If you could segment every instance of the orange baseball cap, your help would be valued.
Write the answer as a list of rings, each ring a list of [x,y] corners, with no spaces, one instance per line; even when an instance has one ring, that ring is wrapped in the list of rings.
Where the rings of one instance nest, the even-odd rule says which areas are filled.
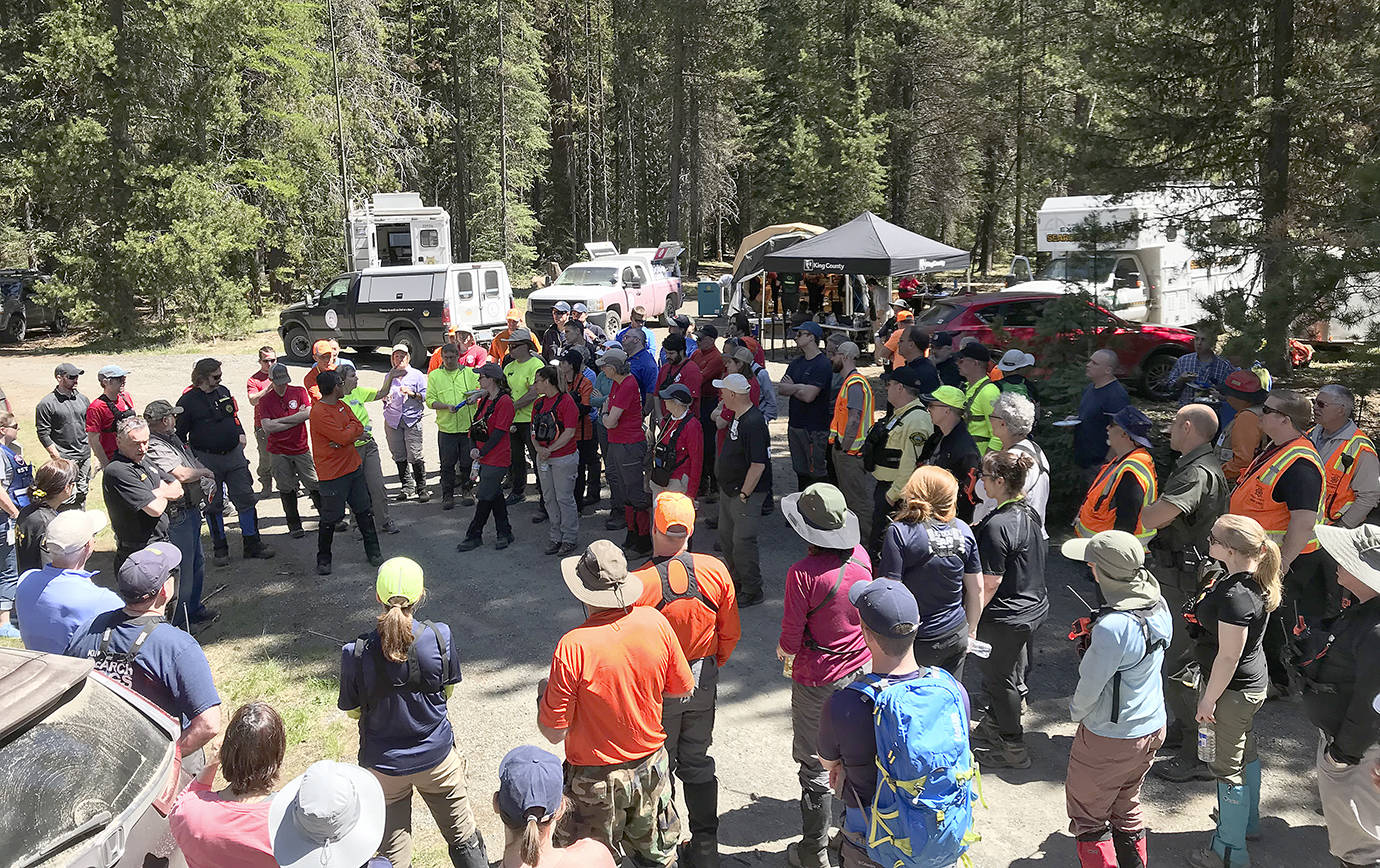
[[[896,314],[897,322],[901,322],[914,319],[914,315],[912,311],[908,310],[898,310]]]
[[[333,346],[333,341],[326,339],[321,339],[314,342],[312,349],[313,356],[328,354],[338,349],[338,346]]]
[[[653,522],[656,532],[664,534],[688,534],[693,531],[696,517],[693,501],[685,494],[680,492],[665,491],[658,495],[654,504]]]
[[[509,309],[505,319],[512,321],[522,321],[522,314],[517,308]]]

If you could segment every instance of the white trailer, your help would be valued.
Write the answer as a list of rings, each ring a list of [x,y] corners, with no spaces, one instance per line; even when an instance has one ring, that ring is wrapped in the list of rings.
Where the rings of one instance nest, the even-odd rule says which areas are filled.
[[[447,210],[437,206],[424,206],[420,194],[413,192],[375,193],[367,200],[357,200],[352,203],[349,215],[351,262],[353,270],[361,271],[369,268],[426,265],[447,265],[451,263],[450,220]]]
[[[1085,289],[1125,320],[1189,326],[1203,317],[1202,300],[1228,288],[1250,289],[1257,279],[1256,256],[1242,251],[1202,251],[1191,246],[1192,238],[1217,221],[1238,219],[1238,210],[1220,192],[1200,186],[1146,193],[1048,198],[1037,213],[1037,251],[1050,254],[1049,262],[1033,274],[1028,258],[1016,256],[1007,283],[1010,288],[1064,292],[1072,288]]]

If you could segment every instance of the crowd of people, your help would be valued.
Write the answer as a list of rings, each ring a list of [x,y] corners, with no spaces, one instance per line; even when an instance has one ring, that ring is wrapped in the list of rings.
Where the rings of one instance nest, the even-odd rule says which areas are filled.
[[[318,341],[300,386],[268,346],[247,386],[258,453],[256,494],[238,405],[215,358],[198,360],[181,396],[136,407],[122,366],[103,366],[95,402],[76,388],[83,371],[64,362],[34,415],[48,461],[34,471],[18,449],[16,416],[0,414],[0,522],[15,529],[0,594],[0,632],[39,650],[83,656],[181,721],[180,749],[197,778],[175,807],[171,825],[191,865],[411,864],[411,793],[422,795],[458,867],[488,864],[446,706],[461,670],[450,626],[418,617],[426,594],[422,567],[404,556],[385,560],[379,535],[397,531],[389,507],[430,498],[423,443],[429,419],[436,428],[441,508],[474,507],[457,550],[479,549],[491,518],[496,550],[515,544],[513,517],[535,474],[533,524],[547,524],[547,548],[588,619],[558,640],[536,698],[540,733],[566,755],[519,747],[505,758],[494,803],[506,830],[503,864],[599,863],[718,865],[718,785],[711,745],[719,675],[741,637],[739,612],[766,599],[758,544],[762,517],[779,508],[801,543],[801,558],[787,569],[777,654],[791,682],[792,758],[799,764],[801,836],[786,852],[793,868],[892,866],[899,822],[928,864],[954,864],[972,841],[973,768],[1030,768],[1022,717],[1034,667],[1033,638],[1050,613],[1046,574],[1051,462],[1032,438],[1039,412],[1034,356],[916,327],[901,301],[877,338],[883,391],[859,369],[860,346],[810,320],[792,328],[797,353],[774,382],[746,315],[730,317],[725,334],[677,316],[658,346],[639,309],[619,335],[604,335],[562,303],[540,342],[515,312],[487,349],[456,329],[422,372],[399,344],[380,388],[369,389],[331,341]],[[1380,676],[1361,662],[1380,651],[1380,530],[1366,521],[1380,499],[1376,446],[1356,425],[1353,393],[1332,383],[1312,397],[1272,386],[1263,371],[1232,368],[1205,337],[1173,370],[1184,390],[1166,442],[1177,458],[1162,479],[1153,456],[1156,427],[1118,381],[1115,351],[1093,352],[1073,426],[1072,456],[1085,494],[1061,553],[1085,566],[1095,607],[1074,626],[1082,661],[1069,712],[1077,724],[1065,786],[1070,827],[1083,868],[1149,864],[1139,791],[1148,772],[1173,782],[1217,781],[1216,831],[1188,861],[1199,868],[1248,865],[1260,825],[1261,764],[1252,720],[1268,697],[1297,695],[1320,732],[1317,779],[1333,854],[1344,865],[1380,865],[1380,795],[1371,775],[1380,757]],[[354,524],[376,576],[377,624],[341,650],[339,707],[359,720],[359,765],[319,764],[275,794],[285,749],[282,720],[270,706],[251,702],[222,724],[219,695],[195,633],[217,616],[202,602],[204,519],[218,564],[230,561],[224,514],[233,503],[248,560],[275,556],[260,536],[255,502],[278,491],[290,536],[304,537],[299,492],[317,509],[317,574],[331,574],[334,537]],[[115,534],[114,591],[95,584],[86,562],[107,523]],[[794,485],[777,500],[769,423],[782,415]],[[398,482],[390,497],[368,405],[379,401]],[[580,536],[608,483],[604,532],[625,531],[623,542]],[[688,550],[699,519],[717,533],[712,554]],[[92,461],[102,472],[103,513],[86,505]],[[673,793],[679,788],[688,812],[684,836]],[[962,719],[964,727],[919,726],[927,720]]]

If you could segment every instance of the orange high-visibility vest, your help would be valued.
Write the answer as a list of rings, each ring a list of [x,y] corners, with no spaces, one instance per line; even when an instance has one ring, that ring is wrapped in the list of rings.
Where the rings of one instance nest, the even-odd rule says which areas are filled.
[[[867,378],[854,368],[845,378],[836,399],[829,435],[830,443],[837,443],[844,452],[850,455],[860,454],[873,421],[874,413],[874,395]],[[856,437],[850,442],[845,440],[849,414],[847,395],[849,388],[853,383],[861,383],[864,397],[861,419]]]
[[[1280,447],[1274,448],[1257,457],[1243,473],[1230,498],[1229,509],[1231,513],[1254,518],[1277,544],[1282,546],[1288,528],[1290,513],[1287,504],[1274,501],[1272,495],[1274,485],[1280,476],[1296,461],[1308,461],[1316,467],[1324,481],[1318,494],[1318,511],[1320,519],[1323,513],[1326,487],[1322,462],[1316,450],[1307,437],[1301,436]],[[1310,553],[1318,548],[1317,538],[1313,538],[1302,548],[1301,553]]]
[[[1157,480],[1152,458],[1145,448],[1137,448],[1118,461],[1108,462],[1090,487],[1078,515],[1075,528],[1079,537],[1090,537],[1102,531],[1114,529],[1116,521],[1115,492],[1125,473],[1133,474],[1139,481],[1143,490],[1141,510],[1157,498]],[[1156,530],[1145,528],[1138,513],[1135,535],[1145,545],[1156,536]]]
[[[1356,495],[1352,485],[1358,461],[1362,453],[1377,454],[1376,447],[1369,437],[1358,428],[1354,435],[1335,449],[1323,464],[1325,483],[1325,505],[1322,520],[1329,524],[1336,523],[1355,500]]]

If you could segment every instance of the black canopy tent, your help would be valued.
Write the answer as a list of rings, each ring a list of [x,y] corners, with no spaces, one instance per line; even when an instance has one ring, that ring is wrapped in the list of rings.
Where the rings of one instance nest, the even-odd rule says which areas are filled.
[[[895,225],[870,212],[864,212],[851,221],[821,234],[770,254],[762,260],[762,267],[769,271],[788,272],[818,272],[890,277],[937,271],[966,268],[970,261],[970,253],[933,240]]]

